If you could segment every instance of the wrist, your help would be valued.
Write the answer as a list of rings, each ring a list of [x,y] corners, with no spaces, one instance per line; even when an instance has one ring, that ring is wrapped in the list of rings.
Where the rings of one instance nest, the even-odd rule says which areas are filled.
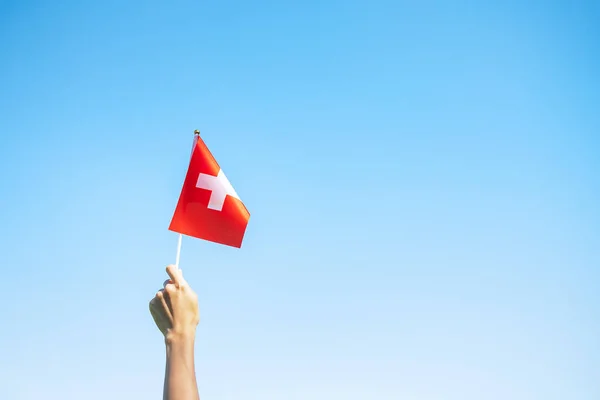
[[[191,329],[189,330],[169,330],[165,336],[165,344],[168,346],[178,345],[185,344],[193,344],[195,340],[196,329]]]

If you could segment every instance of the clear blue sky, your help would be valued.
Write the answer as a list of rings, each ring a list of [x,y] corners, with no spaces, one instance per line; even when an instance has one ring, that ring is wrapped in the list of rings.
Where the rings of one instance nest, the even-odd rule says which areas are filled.
[[[252,215],[241,251],[185,237],[181,266],[200,296],[202,318],[197,343],[197,369],[202,399],[317,400],[598,400],[600,391],[600,5],[593,1],[506,2],[378,1],[183,2],[149,1],[7,1],[0,2],[0,224],[3,285],[0,338],[0,397],[7,400],[158,399],[162,394],[163,344],[146,306],[165,278],[164,267],[174,261],[177,235],[167,230],[187,166],[193,130],[198,128]]]

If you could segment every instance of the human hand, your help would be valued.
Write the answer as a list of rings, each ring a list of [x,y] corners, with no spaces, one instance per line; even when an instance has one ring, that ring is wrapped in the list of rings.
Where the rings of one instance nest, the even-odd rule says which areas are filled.
[[[198,307],[198,299],[196,294],[188,284],[183,277],[182,271],[178,269],[173,265],[169,265],[166,270],[170,278],[164,282],[163,289],[159,290],[149,304],[150,311],[157,326],[164,336],[167,341],[172,339],[181,337],[186,338],[193,338],[200,318]]]

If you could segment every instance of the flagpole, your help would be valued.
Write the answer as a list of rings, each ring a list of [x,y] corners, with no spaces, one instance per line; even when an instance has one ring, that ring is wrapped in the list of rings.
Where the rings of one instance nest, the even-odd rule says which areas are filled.
[[[175,265],[176,269],[179,269],[180,255],[181,251],[182,239],[182,234],[179,234],[177,248],[176,257],[176,261]]]
[[[176,260],[175,265],[176,269],[179,269],[180,257],[182,242],[182,234],[180,233],[178,237],[178,241],[176,255]],[[194,145],[200,135],[200,131],[195,129],[194,134]],[[193,145],[192,148],[192,156],[193,154],[194,147]]]

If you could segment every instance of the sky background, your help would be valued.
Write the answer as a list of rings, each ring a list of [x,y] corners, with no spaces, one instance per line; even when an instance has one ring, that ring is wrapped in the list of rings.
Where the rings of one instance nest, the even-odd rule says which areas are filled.
[[[164,267],[174,261],[177,235],[167,230],[185,174],[194,129],[198,129],[252,215],[242,250],[184,237],[181,267],[199,296],[201,312],[196,359],[201,399],[314,400],[598,400],[600,394],[600,3],[593,1],[347,1],[62,1],[4,0],[0,4],[0,246],[4,296],[0,306],[0,397],[7,400],[158,399],[162,396],[165,348],[146,306],[166,277]]]

